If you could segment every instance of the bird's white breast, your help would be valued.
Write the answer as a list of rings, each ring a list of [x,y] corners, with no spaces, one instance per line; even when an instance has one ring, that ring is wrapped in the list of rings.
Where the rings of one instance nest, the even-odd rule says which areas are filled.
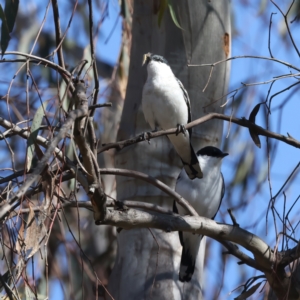
[[[152,128],[153,129],[157,125],[163,129],[175,128],[178,124],[186,124],[188,120],[188,109],[181,89],[176,79],[169,66],[162,63],[150,62],[148,66],[148,77],[143,89],[142,105],[145,118]]]
[[[202,216],[210,218],[214,217],[219,207],[221,199],[222,187],[223,183],[219,167],[211,168],[204,168],[200,160],[200,165],[203,171],[204,178],[200,179],[197,178],[191,181],[183,170],[180,175],[180,178],[177,183],[176,187],[176,191],[184,198],[190,202],[190,203],[200,216]],[[181,207],[177,206],[180,214],[187,214]]]

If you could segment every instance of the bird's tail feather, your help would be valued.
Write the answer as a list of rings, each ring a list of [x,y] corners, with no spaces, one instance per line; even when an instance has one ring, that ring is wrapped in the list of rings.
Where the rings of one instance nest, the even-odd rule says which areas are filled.
[[[191,249],[189,249],[190,244],[188,241],[184,242],[183,233],[184,232],[179,231],[179,236],[180,242],[182,246],[182,253],[180,267],[179,276],[179,280],[182,282],[189,282],[191,279],[194,272],[195,266],[195,260],[196,256],[191,253]],[[175,200],[173,203],[173,212],[178,214],[178,211]]]
[[[199,162],[196,154],[191,144],[190,143],[191,158],[190,162],[186,162],[182,160],[183,164],[183,166],[189,178],[192,180],[196,178],[203,178],[203,174],[201,170]]]
[[[197,255],[199,251],[199,247],[203,236],[188,234],[185,233],[185,237],[181,236],[182,252],[180,267],[179,276],[179,280],[182,282],[189,282],[194,274],[195,266]]]
[[[191,279],[194,272],[195,266],[195,262],[194,258],[186,253],[184,254],[182,254],[181,261],[179,276],[179,280],[182,282],[189,282]]]

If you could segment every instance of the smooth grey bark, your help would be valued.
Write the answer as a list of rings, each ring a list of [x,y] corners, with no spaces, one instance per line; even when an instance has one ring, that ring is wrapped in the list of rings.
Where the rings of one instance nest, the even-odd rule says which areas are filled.
[[[123,140],[151,129],[145,122],[141,107],[142,89],[146,79],[146,69],[141,67],[143,54],[150,52],[162,55],[168,60],[175,74],[182,82],[189,94],[192,108],[192,119],[198,118],[209,112],[222,112],[221,101],[214,101],[226,94],[229,76],[229,64],[222,64],[215,68],[205,93],[201,92],[209,79],[210,68],[187,67],[187,61],[194,64],[211,63],[225,58],[229,55],[230,47],[230,2],[222,0],[214,1],[174,1],[177,17],[184,31],[177,28],[171,18],[169,11],[165,11],[161,27],[158,27],[157,2],[146,0],[135,0],[134,7],[132,33],[131,59],[126,97],[117,140]],[[109,291],[115,299],[202,299],[202,287],[204,250],[205,242],[202,246],[201,257],[197,261],[196,268],[192,281],[183,285],[178,279],[179,266],[181,255],[181,247],[177,232],[167,233],[160,230],[134,229],[136,230],[123,230],[117,235],[118,247],[117,258],[109,281]],[[163,137],[131,146],[119,151],[115,156],[116,167],[135,170],[143,172],[161,180],[174,189],[177,177],[182,167],[181,161],[167,138]],[[130,199],[154,203],[171,208],[174,201],[157,189],[137,179],[117,177],[117,196],[119,200]],[[214,120],[193,129],[193,144],[196,150],[206,145],[220,146],[223,126],[222,121]]]

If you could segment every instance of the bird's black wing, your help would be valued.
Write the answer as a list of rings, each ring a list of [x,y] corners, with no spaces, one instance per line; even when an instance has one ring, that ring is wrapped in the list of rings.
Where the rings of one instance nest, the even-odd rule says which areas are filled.
[[[222,188],[221,195],[220,204],[218,210],[219,210],[221,203],[225,193],[225,187],[224,178],[222,173],[221,171],[222,183]]]
[[[173,212],[177,214],[179,214],[179,212],[176,205],[176,201],[174,199],[173,204]],[[180,242],[183,247],[183,235],[181,231],[178,231]],[[180,177],[180,173],[177,180],[177,183],[176,184],[183,179]]]
[[[173,202],[173,211],[175,214],[179,214],[176,204],[176,203],[175,199]],[[180,242],[183,247],[183,235],[181,231],[178,231],[179,237]]]
[[[220,201],[219,206],[217,210],[215,215],[213,216],[212,220],[214,219],[216,215],[220,208],[222,201],[223,198],[225,193],[225,187],[224,178],[222,173],[221,171],[222,186]]]
[[[183,93],[184,99],[186,103],[188,111],[188,118],[187,123],[190,123],[191,121],[191,109],[190,100],[187,92],[180,80],[177,77],[176,79]],[[192,129],[191,127],[188,131],[191,138],[192,133]]]

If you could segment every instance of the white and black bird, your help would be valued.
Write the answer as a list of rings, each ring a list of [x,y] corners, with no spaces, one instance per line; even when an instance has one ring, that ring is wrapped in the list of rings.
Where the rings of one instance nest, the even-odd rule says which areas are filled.
[[[184,125],[191,121],[191,116],[190,101],[187,92],[180,81],[175,76],[166,60],[161,56],[149,53],[144,55],[144,60],[143,64],[147,64],[147,72],[148,74],[146,82],[143,88],[142,103],[142,107],[145,119],[149,124],[152,130],[160,128],[164,130],[177,127],[178,131],[176,135],[168,135],[168,137],[182,161],[185,171],[190,179],[199,178],[203,177],[201,169],[196,155],[191,143],[191,138],[192,130],[185,131]]]
[[[197,152],[198,159],[203,172],[203,179],[196,179],[192,181],[186,176],[185,172],[181,172],[177,180],[175,191],[178,193],[190,203],[200,216],[202,216],[213,219],[218,211],[225,192],[224,178],[220,170],[221,166],[221,162],[224,157],[228,155],[217,148],[212,146],[208,146],[201,149]],[[182,252],[179,276],[180,281],[185,282],[189,282],[191,279],[194,272],[197,255],[199,251],[200,243],[203,236],[201,235],[185,232],[179,232],[179,236],[182,247]],[[177,208],[174,202],[174,211],[182,215],[186,214],[185,210],[179,206]]]

